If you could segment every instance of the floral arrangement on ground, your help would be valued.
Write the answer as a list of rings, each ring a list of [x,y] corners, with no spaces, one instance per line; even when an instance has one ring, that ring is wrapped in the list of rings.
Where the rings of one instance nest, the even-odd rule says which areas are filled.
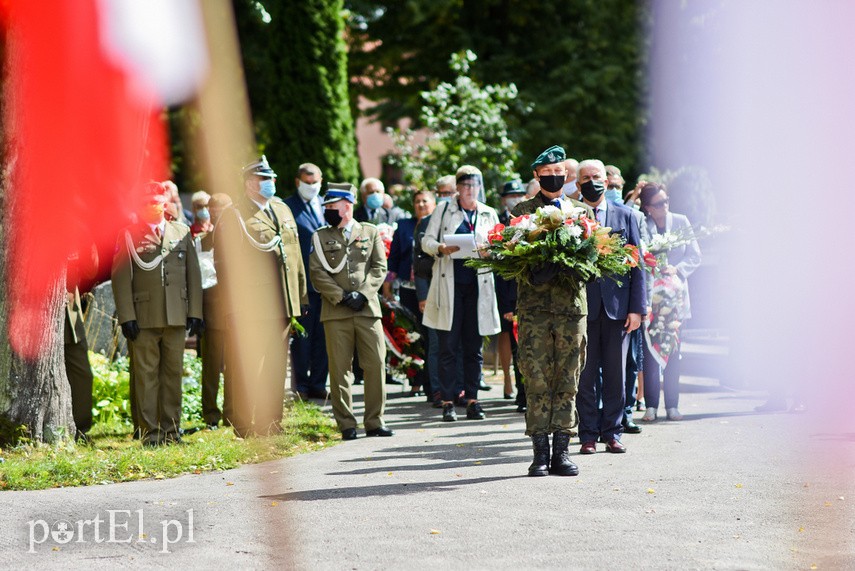
[[[406,379],[411,381],[424,366],[424,361],[426,354],[423,339],[417,331],[417,322],[412,313],[395,301],[389,301],[381,296],[382,324],[387,349],[386,364],[387,374],[402,380]]]

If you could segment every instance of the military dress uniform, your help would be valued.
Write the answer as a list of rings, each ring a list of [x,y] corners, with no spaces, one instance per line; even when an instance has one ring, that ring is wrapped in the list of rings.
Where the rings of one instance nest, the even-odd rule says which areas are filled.
[[[93,243],[89,249],[88,256],[82,256],[80,251],[73,252],[68,259],[66,281],[67,299],[64,320],[64,360],[66,373],[71,389],[72,409],[73,417],[76,427],[76,439],[84,438],[92,424],[92,392],[94,378],[88,356],[88,346],[85,332],[84,315],[78,286],[95,278],[98,270],[98,255],[96,247]]]
[[[123,324],[135,321],[140,329],[135,340],[128,339],[134,395],[132,399],[141,438],[147,445],[180,440],[179,432],[181,417],[181,385],[186,326],[189,319],[202,319],[202,298],[201,275],[197,254],[188,226],[177,222],[164,221],[161,236],[146,223],[131,225],[120,233],[112,269],[112,284],[119,322]]]
[[[381,321],[382,313],[377,293],[386,276],[387,270],[385,251],[378,229],[373,225],[353,220],[346,235],[345,229],[326,226],[317,230],[313,237],[313,249],[310,259],[310,274],[312,283],[322,296],[321,320],[324,325],[327,352],[329,359],[331,398],[334,417],[343,434],[355,430],[357,423],[352,406],[351,367],[355,348],[358,353],[360,364],[364,372],[365,401],[364,428],[369,434],[386,430],[383,417],[385,405],[385,342]],[[368,300],[358,312],[341,302],[348,292],[359,292]]]
[[[526,435],[558,433],[575,435],[578,422],[575,407],[575,401],[580,373],[584,365],[585,355],[587,306],[585,288],[580,286],[579,291],[573,296],[565,285],[559,285],[554,280],[545,284],[521,286],[518,291],[517,308],[519,327],[518,354],[520,370],[524,378],[527,403],[526,422]],[[550,204],[541,193],[519,204],[511,211],[514,216],[534,213],[538,208]],[[572,201],[575,206],[581,206],[580,202]]]
[[[226,369],[231,379],[231,409],[225,418],[234,428],[238,435],[277,433],[281,431],[291,318],[301,316],[301,307],[308,303],[305,271],[301,255],[296,222],[290,209],[277,197],[270,199],[265,210],[245,195],[221,213],[214,235],[214,259],[219,283],[223,288],[225,322],[228,330],[226,342]]]

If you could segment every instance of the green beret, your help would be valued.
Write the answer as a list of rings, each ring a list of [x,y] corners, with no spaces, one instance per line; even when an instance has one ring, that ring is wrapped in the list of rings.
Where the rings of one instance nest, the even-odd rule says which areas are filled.
[[[516,179],[504,183],[500,196],[504,197],[505,196],[525,194],[525,191],[522,184],[520,180]]]
[[[541,153],[531,165],[532,170],[536,170],[537,166],[562,162],[566,159],[566,154],[564,149],[560,146],[554,145]]]

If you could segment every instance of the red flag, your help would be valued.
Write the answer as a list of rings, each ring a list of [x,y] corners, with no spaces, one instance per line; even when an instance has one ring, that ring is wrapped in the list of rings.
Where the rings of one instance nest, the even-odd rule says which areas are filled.
[[[78,244],[75,227],[84,226],[94,238],[101,251],[110,250],[136,201],[132,194],[140,181],[168,178],[166,135],[162,112],[152,87],[148,98],[135,77],[132,92],[130,75],[105,57],[99,37],[98,3],[94,0],[54,0],[48,5],[30,0],[8,0],[5,5],[8,68],[5,123],[10,144],[11,177],[6,193],[9,240],[7,275],[10,338],[14,351],[25,357],[36,357],[46,332],[56,329],[55,324],[45,323],[44,306],[71,250]]]

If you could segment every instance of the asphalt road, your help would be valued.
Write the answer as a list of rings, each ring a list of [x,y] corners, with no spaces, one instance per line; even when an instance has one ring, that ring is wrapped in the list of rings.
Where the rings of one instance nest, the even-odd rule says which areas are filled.
[[[521,416],[501,396],[498,384],[484,401],[487,420],[446,423],[422,399],[390,394],[386,421],[398,432],[393,438],[361,438],[316,453],[228,471],[163,480],[33,492],[3,492],[0,526],[0,566],[7,568],[123,568],[127,567],[361,569],[812,569],[855,569],[855,432],[825,432],[823,412],[812,408],[807,414],[755,414],[752,408],[763,401],[762,393],[724,389],[712,378],[684,377],[681,422],[662,421],[645,426],[642,434],[623,437],[629,453],[579,456],[576,440],[570,445],[581,472],[578,477],[525,477],[531,451]]]

